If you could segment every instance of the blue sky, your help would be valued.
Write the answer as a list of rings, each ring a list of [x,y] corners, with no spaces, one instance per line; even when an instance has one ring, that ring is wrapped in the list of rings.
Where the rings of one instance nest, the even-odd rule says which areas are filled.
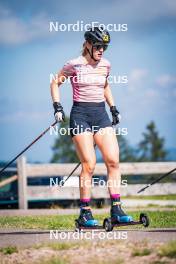
[[[112,84],[112,91],[116,104],[120,110],[122,115],[121,127],[128,127],[128,133],[127,138],[132,145],[138,143],[141,139],[147,123],[154,119],[161,136],[165,137],[167,148],[176,147],[176,124],[175,120],[176,112],[176,72],[175,53],[176,31],[176,2],[165,0],[147,1],[143,0],[123,1],[114,0],[106,1],[60,1],[52,0],[0,1],[0,66],[1,70],[0,79],[1,86],[0,103],[0,160],[10,160],[48,126],[53,122],[53,112],[49,86],[49,75],[58,71],[67,60],[79,56],[83,40],[83,32],[49,32],[49,21],[56,21],[67,24],[82,21],[86,24],[95,21],[106,24],[112,23],[121,24],[128,24],[128,32],[111,32],[111,43],[105,55],[112,65],[111,75],[128,75],[128,85]],[[26,153],[27,160],[46,162],[50,160],[52,155],[51,147],[56,137],[47,134]],[[61,101],[68,116],[72,104],[72,89],[67,83],[61,87]]]

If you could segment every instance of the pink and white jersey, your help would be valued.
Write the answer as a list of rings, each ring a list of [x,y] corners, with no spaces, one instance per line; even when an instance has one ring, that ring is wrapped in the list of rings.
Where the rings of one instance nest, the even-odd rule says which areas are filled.
[[[102,58],[101,59],[97,64],[92,66],[93,65],[88,64],[86,60],[83,56],[79,56],[78,58],[68,61],[64,66],[62,70],[65,76],[70,77],[70,78],[73,90],[73,101],[84,102],[100,102],[105,101],[104,92],[105,83],[110,71],[110,64],[106,59]]]

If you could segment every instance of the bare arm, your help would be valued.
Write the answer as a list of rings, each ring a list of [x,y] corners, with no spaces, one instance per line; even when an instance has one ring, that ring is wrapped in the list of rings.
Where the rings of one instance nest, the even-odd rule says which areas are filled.
[[[60,100],[59,87],[66,79],[67,78],[62,71],[60,71],[55,79],[53,79],[51,85],[50,85],[52,101],[53,101],[53,105],[55,112],[54,110],[54,115],[57,122],[60,122],[65,120],[65,113],[64,113],[62,105],[60,104]]]
[[[111,89],[107,81],[106,82],[105,87],[104,94],[106,101],[110,108],[110,111],[112,115],[112,124],[115,125],[119,123],[121,118],[120,114],[115,105],[114,102],[112,94]]]
[[[53,79],[50,86],[51,94],[52,99],[53,103],[56,102],[60,102],[60,96],[59,89],[58,89],[61,85],[67,78],[62,71],[60,71],[55,79]]]
[[[109,106],[110,107],[115,105],[114,102],[112,94],[111,89],[107,81],[106,82],[104,90],[104,94],[106,101]]]

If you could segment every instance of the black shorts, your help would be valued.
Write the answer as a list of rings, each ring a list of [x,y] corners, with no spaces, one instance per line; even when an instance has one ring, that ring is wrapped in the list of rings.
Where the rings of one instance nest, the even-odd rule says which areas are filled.
[[[74,102],[74,103],[71,110],[70,117],[70,133],[72,137],[86,131],[91,131],[94,135],[99,129],[107,127],[112,127],[112,123],[110,120],[105,108],[105,102],[96,103],[92,102]]]

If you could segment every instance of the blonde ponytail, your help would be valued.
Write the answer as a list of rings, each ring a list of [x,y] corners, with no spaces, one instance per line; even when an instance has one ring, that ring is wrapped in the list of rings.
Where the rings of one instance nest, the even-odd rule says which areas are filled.
[[[82,52],[82,56],[86,56],[88,52],[86,46],[86,40],[83,44]]]

